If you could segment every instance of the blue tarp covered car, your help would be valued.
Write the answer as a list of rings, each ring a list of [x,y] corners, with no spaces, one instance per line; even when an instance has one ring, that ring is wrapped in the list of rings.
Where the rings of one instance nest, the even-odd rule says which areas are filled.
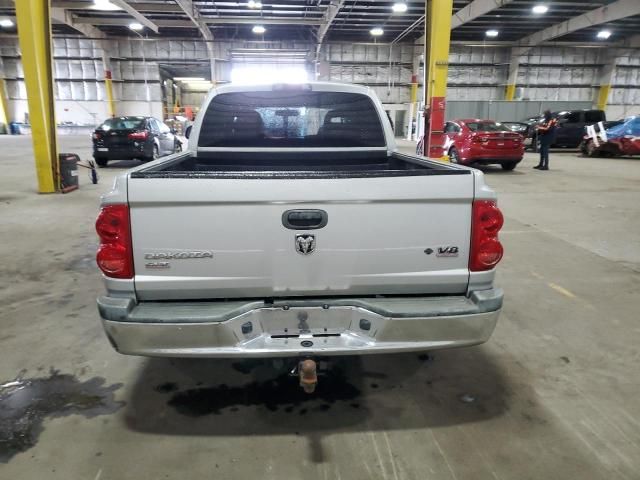
[[[605,130],[604,135],[596,131],[595,137],[592,135],[585,135],[580,147],[583,154],[587,156],[625,156],[640,155],[640,116],[627,118],[624,123]]]

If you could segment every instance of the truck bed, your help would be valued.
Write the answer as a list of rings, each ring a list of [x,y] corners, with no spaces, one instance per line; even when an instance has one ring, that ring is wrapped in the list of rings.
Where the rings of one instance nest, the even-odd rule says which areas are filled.
[[[187,153],[158,164],[139,169],[131,173],[131,178],[248,178],[339,178],[438,175],[466,175],[471,173],[467,170],[453,168],[449,165],[432,162],[414,156],[397,153],[388,155],[386,151],[353,151],[349,152],[331,151],[299,152],[199,152],[197,156]]]

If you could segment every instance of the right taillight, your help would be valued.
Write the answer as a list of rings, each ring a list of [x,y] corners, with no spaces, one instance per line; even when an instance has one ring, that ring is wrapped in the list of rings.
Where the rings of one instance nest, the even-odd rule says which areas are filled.
[[[125,279],[132,278],[134,273],[128,205],[122,204],[102,206],[96,222],[96,230],[100,239],[100,245],[97,254],[97,263],[102,272],[108,277]]]
[[[503,224],[503,216],[495,201],[489,200],[478,200],[473,203],[472,212],[472,224],[471,245],[469,267],[470,271],[484,271],[489,270],[495,267],[501,259],[503,255],[503,248],[498,238],[498,233]]]

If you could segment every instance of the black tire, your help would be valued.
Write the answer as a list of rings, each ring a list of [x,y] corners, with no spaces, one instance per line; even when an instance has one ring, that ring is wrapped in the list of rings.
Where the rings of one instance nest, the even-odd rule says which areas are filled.
[[[510,162],[508,163],[502,163],[501,165],[502,169],[506,171],[510,171],[514,170],[517,164],[517,162]]]
[[[159,151],[158,146],[154,144],[152,156],[145,156],[142,161],[145,162],[147,162],[155,160],[159,158]]]
[[[449,151],[449,159],[451,163],[458,164],[460,163],[460,159],[456,148],[455,147],[451,147]]]
[[[595,157],[600,156],[600,152],[598,152],[597,147],[596,147],[594,142],[590,140],[585,146],[585,155],[592,158]]]
[[[584,157],[585,156],[587,155],[587,141],[582,141],[579,146],[579,148]]]
[[[108,160],[106,158],[94,157],[94,159],[97,165],[102,168],[107,166]]]

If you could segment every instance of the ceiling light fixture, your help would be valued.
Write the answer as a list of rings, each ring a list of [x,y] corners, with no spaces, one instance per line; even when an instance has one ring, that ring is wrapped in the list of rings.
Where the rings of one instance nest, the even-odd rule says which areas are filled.
[[[494,38],[498,36],[499,35],[499,31],[494,29],[490,30],[487,30],[485,33],[486,36],[492,38]]]
[[[259,1],[249,0],[249,2],[247,4],[248,8],[253,9],[261,9],[262,7],[262,3]]]
[[[118,6],[110,2],[110,0],[94,0],[94,4],[92,7],[92,9],[98,10],[108,11],[112,11],[123,10]]]
[[[397,2],[399,3],[394,3],[394,5],[392,7],[393,12],[398,13],[402,13],[406,12],[408,8],[407,4],[402,2]]]
[[[14,26],[14,22],[10,19],[3,19],[1,20],[0,21],[0,27],[7,28]]]
[[[252,28],[252,32],[256,34],[264,34],[266,31],[265,27],[260,25],[257,25]]]
[[[600,39],[608,39],[611,35],[612,34],[611,31],[607,30],[602,30],[597,33],[597,38]]]
[[[547,5],[541,4],[539,4],[532,7],[532,12],[535,14],[545,14],[549,9]]]
[[[370,30],[370,34],[373,36],[380,36],[384,34],[384,30],[383,29],[379,27],[375,27]]]
[[[144,27],[142,24],[133,22],[135,23],[129,23],[129,28],[134,31],[141,31]]]

